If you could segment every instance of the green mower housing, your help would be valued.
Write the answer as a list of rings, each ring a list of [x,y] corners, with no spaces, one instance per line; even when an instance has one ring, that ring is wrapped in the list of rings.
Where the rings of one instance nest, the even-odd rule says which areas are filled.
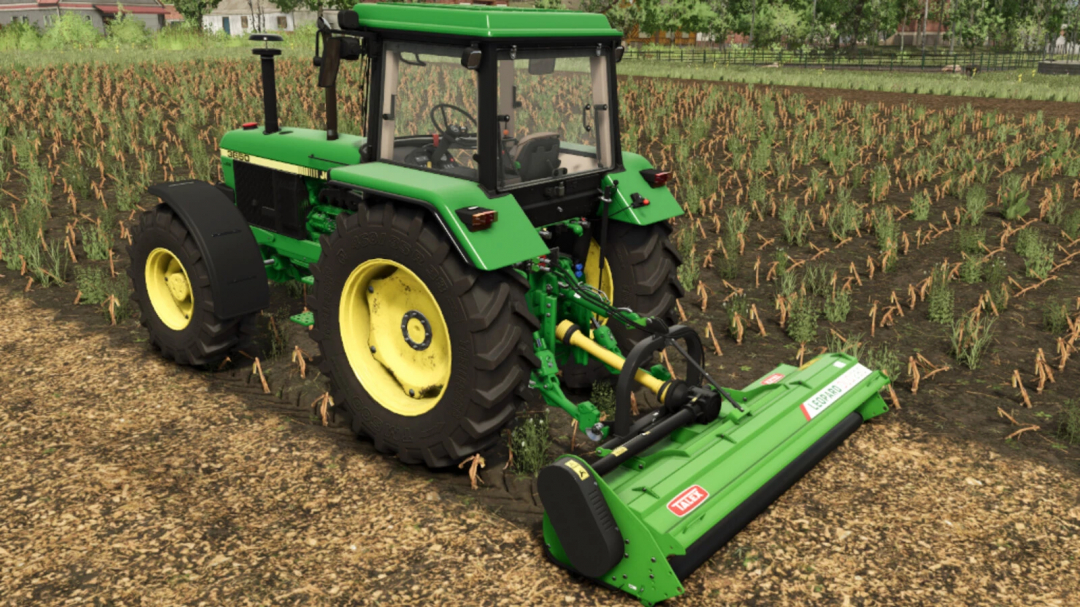
[[[144,214],[133,238],[129,273],[151,344],[179,363],[213,367],[250,343],[256,316],[270,304],[266,280],[307,284],[307,309],[291,319],[312,329],[336,406],[347,413],[354,432],[405,462],[445,468],[493,446],[529,394],[567,412],[600,446],[592,457],[564,456],[541,471],[537,484],[545,509],[545,551],[555,563],[652,604],[683,593],[683,579],[865,421],[887,410],[878,392],[889,380],[845,355],[826,354],[798,369],[785,365],[743,390],[725,390],[707,375],[700,339],[690,328],[673,324],[672,309],[683,290],[676,273],[681,260],[668,238],[668,220],[683,212],[665,184],[670,174],[620,146],[616,66],[622,55],[621,36],[602,15],[518,8],[364,3],[339,13],[336,28],[320,20],[312,76],[325,93],[325,130],[279,126],[272,34],[258,34],[265,118],[227,132],[220,141],[223,183],[175,182],[151,187],[163,204]],[[344,65],[361,73],[364,135],[338,133],[337,76]],[[617,382],[615,419],[602,419],[596,406],[567,397],[563,386],[587,387],[597,380]],[[631,391],[643,387],[655,393],[663,407],[635,419],[631,415]],[[685,377],[672,377],[656,356],[669,347],[686,361]]]

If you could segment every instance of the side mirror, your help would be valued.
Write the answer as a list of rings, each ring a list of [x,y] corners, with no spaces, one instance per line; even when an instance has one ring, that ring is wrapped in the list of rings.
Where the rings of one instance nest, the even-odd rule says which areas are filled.
[[[475,70],[479,68],[482,57],[482,52],[478,49],[471,48],[465,50],[462,56],[461,65],[467,69],[471,70]]]
[[[323,51],[318,82],[318,87],[327,88],[335,86],[338,71],[342,54],[342,38],[337,38],[327,35],[324,39]]]
[[[555,69],[556,58],[547,58],[541,59],[539,58],[529,59],[528,72],[533,75],[544,75],[553,73]]]
[[[626,48],[622,45],[617,45],[614,50],[614,58],[616,63],[621,62]]]

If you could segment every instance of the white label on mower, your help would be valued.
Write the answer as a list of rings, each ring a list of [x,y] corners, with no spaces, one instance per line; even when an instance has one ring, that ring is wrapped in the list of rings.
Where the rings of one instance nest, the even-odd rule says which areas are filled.
[[[774,373],[761,381],[761,385],[769,385],[777,383],[785,377],[784,374],[778,373]]]
[[[840,398],[844,394],[849,391],[871,374],[871,370],[857,362],[853,367],[847,370],[840,376],[801,405],[801,409],[808,422],[821,413]]]
[[[682,492],[673,499],[667,504],[667,508],[678,517],[682,517],[688,514],[702,504],[709,497],[709,493],[705,489],[698,485],[693,485]]]

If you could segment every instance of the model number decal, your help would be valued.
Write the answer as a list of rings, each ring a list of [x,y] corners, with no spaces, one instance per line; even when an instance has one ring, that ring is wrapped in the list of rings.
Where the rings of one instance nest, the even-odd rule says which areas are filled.
[[[667,504],[667,508],[678,517],[682,517],[688,514],[698,507],[709,497],[709,493],[705,489],[698,485],[693,485],[683,491]]]
[[[856,362],[856,365],[846,371],[840,376],[801,405],[801,409],[808,422],[822,412],[835,402],[844,394],[850,390],[872,373],[870,369]]]

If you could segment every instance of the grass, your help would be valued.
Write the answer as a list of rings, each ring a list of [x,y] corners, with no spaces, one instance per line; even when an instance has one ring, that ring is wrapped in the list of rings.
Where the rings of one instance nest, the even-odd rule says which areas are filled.
[[[767,85],[792,86],[938,95],[963,96],[1006,99],[1063,101],[1079,102],[1080,93],[1070,78],[1050,75],[1033,74],[1031,69],[981,73],[972,78],[963,75],[925,72],[834,70],[820,70],[797,68],[766,69],[750,66],[728,66],[713,64],[687,64],[649,60],[628,60],[619,65],[619,74],[663,78],[671,78]]]
[[[510,442],[514,459],[513,466],[514,470],[523,475],[534,476],[549,462],[548,450],[551,445],[547,412],[543,412],[531,415],[519,420],[511,431]]]

